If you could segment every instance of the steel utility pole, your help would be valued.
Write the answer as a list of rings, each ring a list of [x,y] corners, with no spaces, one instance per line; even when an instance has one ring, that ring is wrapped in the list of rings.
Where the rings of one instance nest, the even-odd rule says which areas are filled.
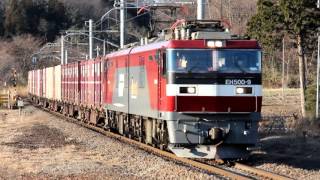
[[[120,48],[124,48],[125,40],[125,6],[126,8],[125,0],[120,0]]]
[[[205,12],[205,1],[203,0],[197,0],[197,20],[204,20]]]
[[[64,37],[65,36],[61,35],[61,64],[64,64]]]
[[[320,74],[319,70],[320,66],[319,68],[320,64],[320,51],[319,53],[320,49],[320,35],[318,32],[318,49],[317,64],[317,88],[316,103],[316,118],[319,118],[319,75],[320,77],[319,73]],[[320,6],[320,0],[318,0],[317,3],[317,7],[319,10]]]
[[[65,50],[65,64],[68,64],[68,52],[69,51]]]
[[[103,56],[107,55],[106,54],[106,41],[104,39],[103,44]]]
[[[89,59],[92,59],[93,57],[93,22],[91,18],[89,21]]]

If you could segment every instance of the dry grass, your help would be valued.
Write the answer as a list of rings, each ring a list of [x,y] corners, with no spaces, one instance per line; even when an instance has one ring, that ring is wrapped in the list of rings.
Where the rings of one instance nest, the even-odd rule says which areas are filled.
[[[294,131],[297,136],[320,136],[320,120],[312,119],[297,119],[294,126]]]
[[[28,87],[26,86],[18,86],[14,87],[4,87],[6,88],[2,87],[1,90],[1,92],[5,94],[6,93],[8,93],[8,91],[11,92],[16,92],[15,94],[19,96],[26,97],[28,96]]]
[[[277,89],[263,89],[263,100],[262,115],[266,121],[260,124],[263,126],[270,126],[270,124],[283,124],[283,126],[298,136],[320,136],[320,120],[308,119],[302,119],[300,111],[300,94],[299,89],[284,89],[284,96],[281,88]]]
[[[28,96],[28,87],[26,86],[17,86],[16,89],[17,89],[17,93],[19,96],[26,97]]]

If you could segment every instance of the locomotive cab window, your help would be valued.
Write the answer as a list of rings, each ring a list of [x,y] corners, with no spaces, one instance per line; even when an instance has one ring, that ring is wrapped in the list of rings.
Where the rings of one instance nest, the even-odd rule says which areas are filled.
[[[155,57],[155,61],[156,59],[157,61],[160,66],[160,70],[162,75],[166,75],[167,69],[167,52],[165,51],[157,50]]]
[[[171,49],[169,50],[168,51],[168,72],[187,73],[206,73],[211,72],[213,71],[212,50],[204,49]]]
[[[225,49],[214,50],[204,49],[168,49],[168,72],[183,73],[208,73],[212,72],[225,73],[261,73],[261,50],[257,50]]]
[[[260,73],[261,71],[261,51],[259,50],[220,50],[218,51],[214,51],[214,60],[216,67],[217,65],[218,72],[227,73]]]
[[[168,53],[164,52],[162,54],[162,61],[161,62],[162,66],[161,64],[162,68],[162,75],[165,75],[167,70],[167,54]]]

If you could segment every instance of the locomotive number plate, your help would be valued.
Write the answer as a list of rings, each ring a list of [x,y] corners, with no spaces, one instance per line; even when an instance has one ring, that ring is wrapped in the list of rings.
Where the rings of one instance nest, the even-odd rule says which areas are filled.
[[[246,80],[247,79],[226,79],[225,82],[226,85],[251,85],[252,83],[250,79]]]

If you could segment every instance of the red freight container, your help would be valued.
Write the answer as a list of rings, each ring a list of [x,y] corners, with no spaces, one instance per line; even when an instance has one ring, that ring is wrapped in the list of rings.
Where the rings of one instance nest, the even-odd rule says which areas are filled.
[[[47,84],[46,77],[46,69],[42,69],[38,70],[40,71],[39,82],[40,80],[40,87],[39,85],[40,92],[39,90],[40,95],[38,96],[43,97],[47,97],[45,96],[46,94],[46,82]]]
[[[67,65],[62,65],[62,100],[66,102],[77,104],[78,104],[80,99],[79,96],[80,92],[79,83],[80,85],[79,78],[79,62],[74,62],[76,63],[65,64]]]
[[[102,59],[101,62],[101,75],[100,73],[101,79],[101,104],[105,104],[107,99],[107,95],[108,85],[111,83],[108,80],[107,71],[108,65],[108,61],[106,59]]]
[[[81,104],[84,104],[86,96],[86,92],[85,83],[86,71],[85,61],[82,61],[80,64],[81,68],[80,72],[81,70],[80,85],[81,90],[80,92],[81,96],[80,94],[81,97],[80,100]]]
[[[34,83],[35,87],[34,85],[35,89],[35,95],[39,97],[40,97],[40,88],[41,84],[40,81],[41,77],[40,79],[41,75],[40,73],[41,71],[40,70],[36,70],[35,73],[35,85]]]
[[[102,59],[98,58],[94,60],[83,61],[80,63],[81,75],[80,79],[81,95],[81,104],[89,106],[100,106],[101,104],[101,60]]]
[[[85,105],[86,101],[87,92],[86,91],[86,82],[85,84],[87,75],[86,65],[86,61],[81,61],[80,64],[80,70],[81,74],[80,79],[80,90],[81,88],[80,95],[80,103]]]
[[[31,83],[32,94],[35,95],[35,82],[36,84],[35,77],[36,72],[34,69],[32,72],[32,85]]]
[[[94,70],[94,62],[93,60],[90,60],[86,61],[82,61],[81,64],[82,71],[81,84],[81,104],[89,106],[93,104],[93,99],[92,97],[94,93],[94,74],[93,76]]]
[[[102,84],[101,86],[102,81],[103,63],[102,59],[98,58],[94,60],[80,61],[75,63],[71,63],[61,66],[61,93],[62,101],[67,102],[73,104],[80,104],[87,106],[93,106],[100,107],[102,103]]]
[[[32,72],[32,79],[31,90],[33,95],[35,95],[35,75],[36,73],[34,69]]]
[[[102,88],[101,84],[102,80],[101,78],[102,70],[102,61],[103,63],[102,59],[98,58],[97,58],[94,63],[95,68],[94,77],[94,104],[95,106],[99,106],[101,105],[102,97]]]
[[[62,101],[67,101],[67,97],[66,86],[67,88],[66,84],[66,80],[67,82],[66,77],[66,72],[67,70],[66,65],[61,65],[61,94],[62,98],[61,96]]]
[[[32,94],[32,85],[31,87],[32,81],[32,71],[29,71],[28,74],[28,93],[31,94]]]

